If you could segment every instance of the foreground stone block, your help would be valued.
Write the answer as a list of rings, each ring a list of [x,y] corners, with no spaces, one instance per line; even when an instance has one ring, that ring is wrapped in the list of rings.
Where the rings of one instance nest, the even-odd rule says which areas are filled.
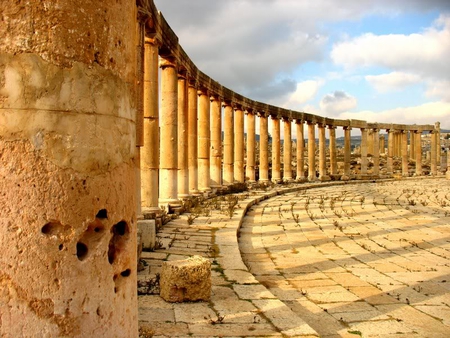
[[[138,220],[137,224],[138,228],[138,229],[141,233],[141,240],[142,248],[145,250],[152,250],[155,248],[156,238],[156,223],[154,219],[146,219],[142,220]]]
[[[163,263],[160,279],[160,296],[165,300],[169,302],[176,302],[209,300],[211,292],[211,262],[207,259],[200,256],[194,256],[185,260],[169,261]]]

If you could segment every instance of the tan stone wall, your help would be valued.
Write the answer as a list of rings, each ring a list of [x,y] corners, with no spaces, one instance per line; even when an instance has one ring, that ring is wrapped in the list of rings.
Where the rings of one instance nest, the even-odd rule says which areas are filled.
[[[133,162],[135,147],[135,74],[136,54],[135,5],[134,1],[97,2],[64,0],[59,2],[49,1],[1,2],[0,49],[0,249],[0,299],[1,335],[8,337],[32,336],[109,337],[131,337],[137,335],[136,275],[136,223],[135,176]]]

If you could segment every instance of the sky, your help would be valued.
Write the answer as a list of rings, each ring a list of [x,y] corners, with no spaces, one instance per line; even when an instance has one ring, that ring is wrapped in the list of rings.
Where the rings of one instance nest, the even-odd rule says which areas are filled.
[[[357,119],[375,122],[409,124],[433,124],[439,120],[442,129],[450,129],[450,0],[195,0],[153,0],[179,38],[179,43],[199,69],[223,85],[252,99],[285,108],[337,119]]]

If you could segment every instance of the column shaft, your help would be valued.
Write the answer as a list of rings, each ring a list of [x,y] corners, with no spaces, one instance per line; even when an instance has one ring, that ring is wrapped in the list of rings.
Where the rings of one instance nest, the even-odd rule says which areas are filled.
[[[329,126],[329,142],[330,162],[330,174],[332,175],[336,175],[337,173],[337,163],[336,142],[336,127],[333,126]]]
[[[255,149],[256,151],[255,136],[256,136],[255,131],[255,114],[251,109],[247,109],[247,158],[246,175],[250,182],[254,182],[256,178],[255,170],[256,160],[256,156]]]
[[[430,148],[431,154],[431,165],[430,163],[431,170],[430,174],[433,176],[436,176],[437,174],[437,135],[436,131],[432,131],[431,134],[431,150]]]
[[[161,122],[160,127],[160,162],[159,181],[160,187],[159,200],[159,204],[164,206],[168,204],[179,204],[177,196],[178,192],[177,183],[178,159],[178,153],[177,120],[178,108],[177,104],[178,96],[177,92],[178,86],[177,84],[178,80],[176,65],[168,60],[160,59],[161,75],[161,111],[160,118]]]
[[[380,169],[380,147],[379,142],[380,144],[380,139],[379,130],[374,128],[373,133],[373,150],[374,148],[373,157],[373,174],[375,175],[379,175]]]
[[[184,199],[190,196],[189,191],[189,181],[188,158],[188,88],[186,74],[179,74],[178,83],[178,159],[178,198]]]
[[[234,133],[234,141],[235,145],[234,152],[234,180],[241,183],[245,181],[244,160],[244,152],[245,148],[244,143],[244,113],[241,106],[236,106],[235,109],[235,117],[234,124],[235,128]]]
[[[189,193],[195,195],[199,193],[198,188],[198,102],[197,89],[194,81],[189,81],[188,94],[188,158],[189,180]]]
[[[411,159],[415,159],[415,139],[414,132],[412,131],[409,132],[410,144],[410,148],[409,155]]]
[[[200,90],[198,93],[198,164],[198,183],[200,192],[206,192],[210,191],[210,102],[206,91]]]
[[[388,175],[392,175],[393,173],[393,159],[394,153],[395,131],[393,130],[388,130],[388,146],[387,165],[387,173]]]
[[[326,144],[325,129],[325,125],[323,124],[318,124],[319,140],[319,180],[323,181],[328,179],[326,171]]]
[[[284,164],[283,165],[283,181],[290,181],[293,179],[292,174],[292,140],[291,123],[291,119],[283,119],[284,128],[283,159]]]
[[[315,181],[316,179],[315,157],[315,123],[309,121],[307,122],[308,128],[308,180],[311,181]]]
[[[220,100],[218,96],[212,96],[211,99],[211,151],[210,155],[211,167],[210,173],[211,177],[211,187],[217,188],[222,186],[222,147],[221,110],[221,104]]]
[[[281,156],[280,147],[280,120],[278,116],[272,114],[272,172],[272,181],[277,182],[281,181],[281,171],[280,154]]]
[[[234,180],[234,124],[234,119],[233,108],[230,102],[224,102],[224,148],[223,181],[224,185],[229,185],[233,184]]]
[[[368,163],[368,157],[367,159],[368,151],[368,130],[364,128],[361,128],[361,146],[360,144],[361,150],[361,174],[363,175],[367,175]]]
[[[401,152],[402,160],[402,176],[406,177],[409,176],[408,169],[408,132],[406,131],[402,131],[401,136],[401,148],[402,154]]]
[[[349,127],[344,127],[344,173],[341,179],[344,180],[349,180],[350,178],[350,171],[351,151],[351,128]]]
[[[148,39],[145,41],[144,64],[144,92],[143,96],[144,114],[144,145],[141,150],[141,202],[144,210],[159,211],[158,201],[159,185],[159,181],[158,177],[159,173],[159,117],[158,72],[158,47],[153,40]]]
[[[302,181],[306,179],[304,169],[304,125],[302,120],[297,120],[296,123],[297,148],[296,152],[297,158],[297,174],[296,179],[300,181]]]
[[[269,181],[269,163],[268,140],[268,118],[266,114],[262,112],[259,113],[260,123],[260,143],[259,176],[259,181]]]
[[[421,176],[422,174],[422,149],[421,136],[422,132],[420,131],[415,131],[415,151],[416,167],[416,171],[415,169],[416,176]]]

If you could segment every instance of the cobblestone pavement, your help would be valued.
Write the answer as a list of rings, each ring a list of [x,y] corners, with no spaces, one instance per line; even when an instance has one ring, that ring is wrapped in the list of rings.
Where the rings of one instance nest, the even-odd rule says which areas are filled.
[[[139,325],[155,336],[258,337],[306,337],[310,336],[331,337],[450,337],[450,183],[444,179],[415,179],[361,184],[340,184],[326,187],[319,184],[304,184],[285,189],[283,193],[258,191],[240,195],[240,201],[231,218],[227,214],[228,200],[220,201],[222,210],[212,205],[204,209],[205,214],[197,218],[189,226],[186,214],[164,226],[158,235],[164,249],[142,253],[148,267],[137,276],[142,281],[150,281],[159,271],[163,260],[183,259],[196,253],[210,258],[213,264],[213,284],[210,302],[173,304],[164,302],[157,294],[139,296]]]

